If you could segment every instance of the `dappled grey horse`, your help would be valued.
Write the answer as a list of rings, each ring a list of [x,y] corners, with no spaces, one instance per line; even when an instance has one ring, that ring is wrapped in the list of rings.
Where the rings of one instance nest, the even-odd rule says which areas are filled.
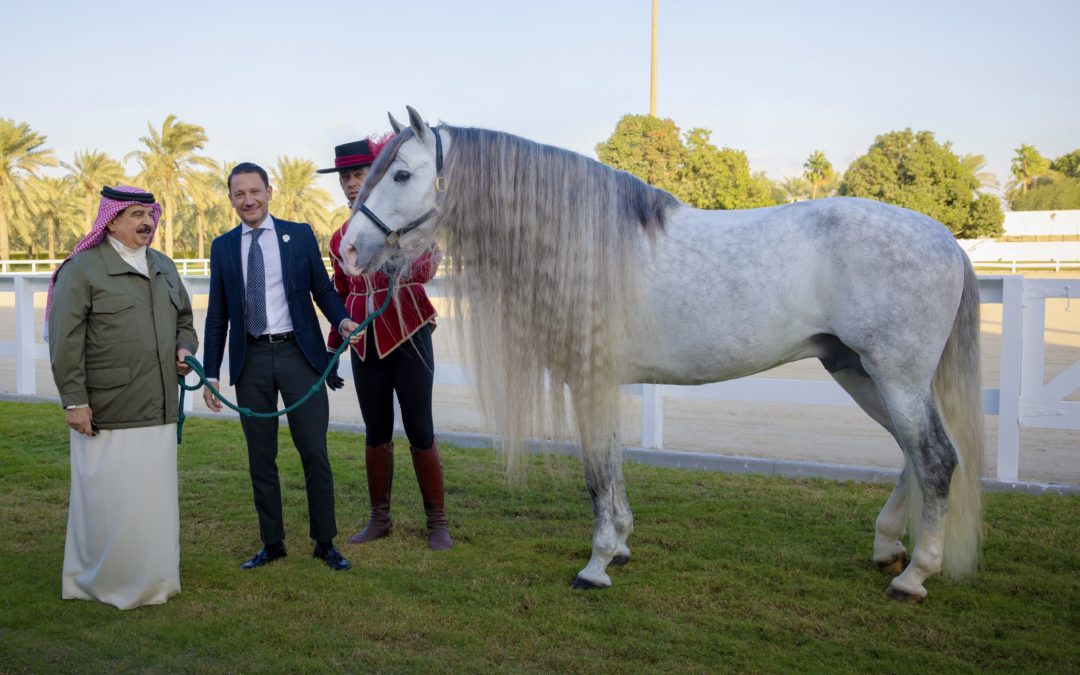
[[[904,470],[877,521],[872,560],[893,577],[886,592],[895,599],[925,598],[924,580],[940,571],[957,578],[973,572],[978,562],[981,524],[980,474],[983,442],[979,357],[979,296],[972,265],[947,229],[923,214],[872,201],[839,197],[743,211],[708,211],[686,207],[668,193],[583,156],[500,132],[450,126],[429,127],[411,107],[408,127],[391,120],[397,135],[372,167],[343,238],[342,251],[348,274],[397,268],[441,237],[452,266],[451,293],[466,333],[480,400],[513,464],[524,437],[547,434],[573,410],[594,509],[592,557],[573,583],[576,588],[609,587],[608,563],[628,563],[632,517],[623,484],[617,386],[635,381],[689,385],[739,378],[799,359],[816,357],[864,411],[891,433],[904,453]],[[910,558],[901,539],[910,527],[913,547]]]

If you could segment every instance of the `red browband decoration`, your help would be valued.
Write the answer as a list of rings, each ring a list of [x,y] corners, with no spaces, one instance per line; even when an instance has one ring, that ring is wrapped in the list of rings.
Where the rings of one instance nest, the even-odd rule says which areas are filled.
[[[335,168],[339,168],[345,166],[349,166],[355,164],[365,163],[369,164],[375,161],[375,154],[355,154],[336,157],[335,160]]]

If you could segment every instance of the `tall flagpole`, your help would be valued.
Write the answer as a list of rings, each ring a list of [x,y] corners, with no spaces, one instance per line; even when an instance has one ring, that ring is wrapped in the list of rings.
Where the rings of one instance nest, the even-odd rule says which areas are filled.
[[[658,0],[652,0],[652,29],[651,52],[651,75],[650,98],[650,116],[656,117],[657,65],[657,23],[658,9],[657,11]]]

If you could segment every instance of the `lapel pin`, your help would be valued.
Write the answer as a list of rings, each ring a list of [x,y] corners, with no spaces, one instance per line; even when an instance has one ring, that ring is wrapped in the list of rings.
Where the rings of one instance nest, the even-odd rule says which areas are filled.
[[[286,235],[283,235],[282,240],[287,243],[290,239],[290,237],[287,233]]]

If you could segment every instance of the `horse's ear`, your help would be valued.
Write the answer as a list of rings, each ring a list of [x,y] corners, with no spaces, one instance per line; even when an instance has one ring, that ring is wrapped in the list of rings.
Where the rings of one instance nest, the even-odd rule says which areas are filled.
[[[395,134],[400,133],[404,127],[401,123],[396,120],[392,114],[388,112],[389,121],[392,128]]]
[[[423,140],[425,137],[427,127],[419,113],[415,109],[410,106],[406,106],[407,110],[409,114],[410,124],[417,138]]]

